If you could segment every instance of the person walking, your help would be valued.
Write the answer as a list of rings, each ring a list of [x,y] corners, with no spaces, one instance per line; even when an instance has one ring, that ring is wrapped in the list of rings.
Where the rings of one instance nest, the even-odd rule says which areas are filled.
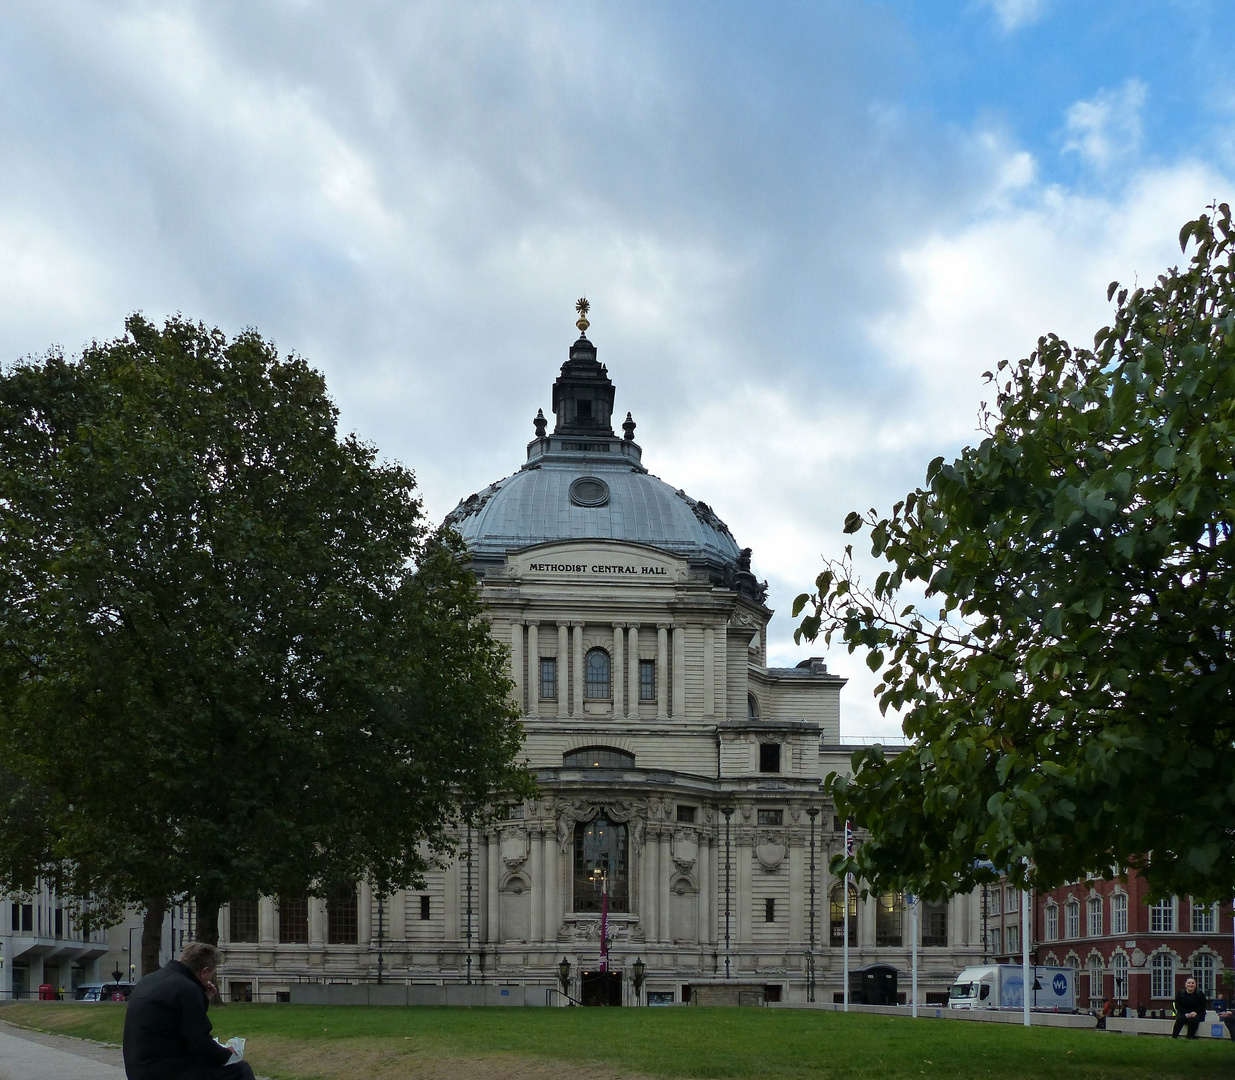
[[[232,1051],[211,1037],[212,1025],[207,1015],[208,1001],[217,994],[213,979],[221,958],[216,946],[192,941],[184,946],[180,959],[169,961],[164,967],[140,979],[129,999],[123,1034],[123,1057],[127,1080],[255,1080],[251,1065],[242,1060],[228,1066]]]
[[[1187,1027],[1187,1039],[1197,1039],[1197,1031],[1204,1018],[1208,1005],[1205,995],[1198,991],[1196,980],[1188,976],[1183,989],[1177,992],[1174,1001],[1175,1020],[1171,1038],[1177,1038],[1181,1029]]]

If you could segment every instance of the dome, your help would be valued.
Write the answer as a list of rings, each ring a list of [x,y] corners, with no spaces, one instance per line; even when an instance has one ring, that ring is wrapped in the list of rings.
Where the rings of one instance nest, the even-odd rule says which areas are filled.
[[[528,461],[519,471],[460,502],[446,519],[461,535],[478,570],[501,564],[508,553],[542,543],[591,539],[633,542],[665,550],[707,568],[715,581],[749,577],[749,552],[741,551],[726,525],[709,506],[651,475],[641,463],[641,448],[633,440],[635,424],[628,413],[622,437],[615,436],[610,423],[615,391],[592,343],[583,335],[574,344],[552,391],[556,425],[552,435],[546,433],[548,421],[540,413],[535,422],[537,436],[528,445]]]

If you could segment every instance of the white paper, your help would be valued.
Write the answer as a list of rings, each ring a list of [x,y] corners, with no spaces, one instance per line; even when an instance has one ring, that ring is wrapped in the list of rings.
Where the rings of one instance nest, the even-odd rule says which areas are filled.
[[[231,1055],[225,1065],[231,1065],[244,1059],[244,1055],[246,1043],[246,1039],[242,1037],[234,1037],[223,1043],[216,1038],[216,1043],[222,1047],[231,1051]]]

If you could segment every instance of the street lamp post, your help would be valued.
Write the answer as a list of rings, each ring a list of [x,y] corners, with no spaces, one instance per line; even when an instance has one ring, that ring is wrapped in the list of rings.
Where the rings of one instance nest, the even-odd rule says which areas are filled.
[[[807,960],[807,1002],[815,1002],[815,961],[816,939],[815,919],[816,915],[815,826],[819,808],[812,806],[807,808],[807,813],[810,823],[809,901],[809,948]]]
[[[559,983],[561,987],[563,996],[568,997],[568,991],[570,980],[571,964],[564,955],[562,960],[558,966]]]
[[[632,978],[635,995],[635,1004],[638,1005],[640,991],[644,983],[646,967],[641,958],[637,958],[632,967]]]
[[[136,982],[135,976],[137,968],[134,962],[134,956],[132,942],[132,936],[135,930],[141,931],[144,928],[138,928],[130,927],[128,933],[129,974],[129,982]]]
[[[735,808],[731,805],[727,805],[720,808],[726,823],[726,860],[725,883],[725,965],[726,979],[730,979],[731,919],[731,834],[730,830],[731,818]]]

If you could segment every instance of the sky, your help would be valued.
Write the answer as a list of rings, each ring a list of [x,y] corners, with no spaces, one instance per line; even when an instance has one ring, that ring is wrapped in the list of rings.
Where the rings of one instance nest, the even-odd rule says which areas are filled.
[[[1146,281],[1179,262],[1179,226],[1235,192],[1235,65],[1230,64],[1228,0],[816,0],[798,3],[313,2],[306,0],[0,3],[0,363],[119,336],[126,314],[184,315],[234,334],[250,326],[324,371],[345,427],[416,471],[428,516],[437,522],[462,498],[517,469],[573,337],[576,297],[590,298],[591,337],[617,388],[616,413],[632,412],[649,470],[716,508],[771,586],[770,662],[782,666],[818,654],[850,681],[842,697],[842,734],[852,738],[896,735],[897,717],[880,715],[862,656],[792,641],[791,601],[844,546],[845,513],[889,506],[923,481],[928,461],[976,441],[984,371],[1027,354],[1048,331],[1083,345],[1110,319],[1107,283]]]

